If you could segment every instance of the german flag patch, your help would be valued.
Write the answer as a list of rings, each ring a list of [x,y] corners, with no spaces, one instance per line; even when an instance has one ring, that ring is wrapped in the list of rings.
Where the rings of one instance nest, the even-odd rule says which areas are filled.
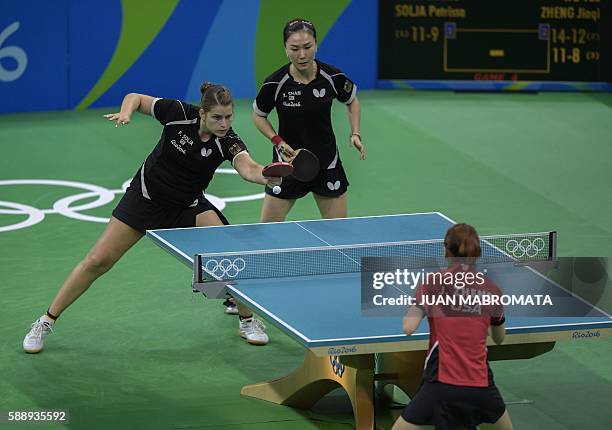
[[[234,143],[229,149],[230,153],[234,156],[241,152],[242,150],[241,146],[237,143]]]

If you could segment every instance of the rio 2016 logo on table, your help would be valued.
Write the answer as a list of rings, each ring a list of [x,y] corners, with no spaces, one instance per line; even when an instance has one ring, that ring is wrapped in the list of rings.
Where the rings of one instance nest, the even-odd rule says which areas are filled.
[[[574,339],[580,339],[597,338],[601,336],[600,331],[593,331],[588,330],[584,331],[577,331],[573,332],[571,338]]]
[[[335,355],[329,357],[331,367],[333,371],[338,377],[342,378],[343,375],[345,370],[345,365],[340,362],[340,357]]]
[[[15,46],[7,46],[3,47],[5,40],[19,29],[21,23],[15,22],[11,24],[0,33],[0,81],[7,82],[15,81],[16,80],[23,75],[27,67],[28,59],[26,52],[22,48]],[[5,68],[2,59],[11,58],[17,63],[16,67],[12,70]]]
[[[357,346],[353,345],[351,346],[330,347],[328,350],[327,355],[338,355],[353,354],[357,352]]]

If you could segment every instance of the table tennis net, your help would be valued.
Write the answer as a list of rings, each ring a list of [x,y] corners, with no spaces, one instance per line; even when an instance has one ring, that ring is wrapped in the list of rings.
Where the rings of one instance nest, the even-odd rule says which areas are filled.
[[[237,252],[200,254],[203,274],[206,279],[228,281],[244,279],[257,279],[356,273],[362,272],[362,257],[400,257],[403,264],[412,264],[412,267],[433,263],[441,267],[445,265],[444,252],[444,240],[428,240],[376,243],[281,249],[271,249]],[[543,232],[481,237],[482,256],[479,261],[488,263],[521,262],[549,260],[556,257],[556,232]]]

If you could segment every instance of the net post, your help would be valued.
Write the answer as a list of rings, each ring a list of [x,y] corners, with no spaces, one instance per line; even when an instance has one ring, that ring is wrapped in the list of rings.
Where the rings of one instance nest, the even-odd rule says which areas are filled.
[[[195,253],[193,261],[193,268],[192,291],[195,292],[200,292],[204,294],[204,285],[202,271],[202,256]]]
[[[554,261],[557,259],[557,231],[553,231],[549,232],[549,260]]]
[[[234,285],[236,282],[226,281],[205,281],[202,268],[202,255],[195,253],[193,261],[193,269],[192,292],[200,292],[210,299],[225,298],[228,285]]]

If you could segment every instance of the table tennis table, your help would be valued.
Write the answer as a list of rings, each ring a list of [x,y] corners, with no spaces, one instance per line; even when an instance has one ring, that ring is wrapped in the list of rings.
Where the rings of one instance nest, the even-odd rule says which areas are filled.
[[[362,315],[359,270],[330,273],[322,267],[321,274],[317,274],[318,267],[338,263],[329,252],[342,256],[344,247],[361,247],[368,244],[439,241],[455,222],[439,212],[426,213],[211,227],[153,230],[146,233],[154,242],[191,268],[202,268],[214,278],[212,284],[223,287],[216,290],[217,297],[225,290],[305,347],[305,360],[294,372],[282,378],[243,387],[241,394],[289,406],[309,408],[327,393],[340,386],[346,391],[353,407],[356,428],[375,428],[375,391],[391,383],[411,396],[418,390],[428,347],[428,327],[425,320],[411,337],[403,334],[401,316],[371,317]],[[506,337],[503,345],[489,345],[489,361],[531,358],[552,350],[556,341],[599,339],[612,335],[612,319],[604,312],[593,310],[588,316],[547,318],[527,317],[508,318],[506,322]],[[283,263],[266,261],[268,255],[279,250],[292,254],[293,260],[287,261],[289,254],[281,255]],[[312,252],[320,254],[312,261],[307,258]],[[200,254],[209,257],[206,261],[199,261]]]

